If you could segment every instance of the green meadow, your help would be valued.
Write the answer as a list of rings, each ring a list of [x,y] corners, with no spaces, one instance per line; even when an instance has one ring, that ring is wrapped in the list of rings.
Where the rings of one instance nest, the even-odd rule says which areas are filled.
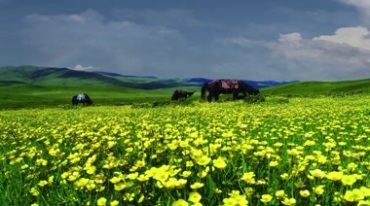
[[[82,79],[75,73],[69,78],[59,78],[63,73],[56,75],[54,70],[45,70],[30,79],[30,73],[3,73],[4,78],[0,78],[0,169],[0,202],[4,205],[167,205],[228,205],[313,205],[370,205],[370,100],[370,80],[334,82],[299,82],[261,89],[261,96],[230,102],[231,95],[221,95],[220,101],[210,103],[200,100],[200,87],[192,85],[181,86],[181,80],[163,83],[149,78],[138,79],[118,77],[114,79],[94,76],[90,79]],[[71,96],[82,92],[88,93],[94,103],[91,107],[71,106]],[[169,99],[176,88],[197,92],[187,100],[173,102]],[[142,89],[159,85],[163,88]],[[31,68],[32,72],[39,71]]]
[[[138,107],[134,105],[116,106],[63,107],[11,109],[0,111],[0,165],[2,174],[0,178],[0,202],[4,205],[186,205],[370,205],[370,143],[369,139],[370,103],[366,99],[370,95],[353,95],[342,97],[290,97],[267,97],[265,103],[249,104],[243,101],[211,103],[195,101],[181,101],[175,104],[167,104],[154,107],[148,106]]]

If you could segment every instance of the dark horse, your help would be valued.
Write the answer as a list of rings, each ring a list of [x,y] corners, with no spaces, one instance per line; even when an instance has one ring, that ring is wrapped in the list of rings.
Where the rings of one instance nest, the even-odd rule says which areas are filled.
[[[171,98],[171,100],[178,100],[182,98],[186,99],[194,94],[194,91],[190,92],[189,92],[182,90],[175,90]]]
[[[79,94],[72,97],[72,103],[73,105],[77,105],[79,103],[83,103],[84,107],[85,105],[87,106],[91,105],[93,103],[89,96],[87,94],[83,93],[81,94]]]
[[[201,89],[201,95],[202,99],[206,99],[206,91],[208,91],[209,95],[207,96],[208,102],[211,102],[213,96],[216,102],[219,98],[219,96],[222,92],[222,94],[233,94],[233,100],[245,98],[248,92],[249,95],[255,95],[259,94],[259,90],[254,88],[251,86],[240,80],[234,80],[222,79],[220,80],[215,80],[208,82],[204,83]],[[237,95],[240,93],[244,94],[240,97]]]

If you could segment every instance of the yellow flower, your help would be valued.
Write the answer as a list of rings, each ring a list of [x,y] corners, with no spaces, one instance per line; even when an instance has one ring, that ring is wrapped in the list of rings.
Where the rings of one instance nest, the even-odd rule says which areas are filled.
[[[162,183],[164,184],[164,188],[165,187],[168,189],[173,189],[175,188],[177,183],[177,179],[175,178],[169,178],[166,182]]]
[[[182,174],[182,176],[186,178],[187,177],[188,177],[193,173],[190,171],[183,171]]]
[[[103,197],[99,198],[97,201],[97,205],[100,206],[105,206],[107,201],[107,199]]]
[[[281,174],[280,176],[283,180],[287,180],[289,178],[289,174],[285,173]]]
[[[245,172],[241,178],[242,181],[243,179],[246,183],[253,184],[255,183],[255,178],[254,180],[255,175],[254,172],[247,172],[246,174]]]
[[[38,196],[40,194],[36,186],[35,186],[30,189],[30,193],[34,196]]]
[[[127,186],[127,184],[125,183],[116,183],[118,184],[114,184],[114,187],[115,191],[120,191],[126,188]]]
[[[314,193],[318,195],[322,195],[323,194],[325,190],[324,189],[325,185],[320,185],[313,188]]]
[[[180,199],[172,203],[172,206],[188,206],[189,205],[188,202],[182,199]]]
[[[267,203],[271,201],[272,200],[272,196],[268,194],[263,194],[261,200],[262,202]]]
[[[85,170],[87,174],[94,174],[96,171],[96,167],[93,165],[89,165],[85,167],[84,170]]]
[[[370,197],[370,188],[364,187],[366,186],[361,186],[360,189],[364,194],[366,197]]]
[[[309,190],[300,190],[300,196],[304,197],[305,198],[310,196],[310,194]]]
[[[197,182],[195,183],[191,185],[190,184],[191,189],[195,189],[193,190],[201,188],[204,186],[204,183],[201,183]]]
[[[118,206],[119,205],[119,201],[115,200],[110,202],[110,206]]]
[[[284,190],[279,190],[275,192],[275,197],[279,199],[283,199],[285,197],[285,193]]]
[[[187,180],[185,179],[179,179],[177,180],[175,185],[177,189],[181,189],[181,188],[185,187],[185,186],[187,182]]]
[[[358,206],[370,206],[370,200],[360,200],[357,205]]]
[[[209,156],[203,155],[199,157],[197,157],[194,159],[197,164],[203,166],[207,165],[211,160],[211,158],[207,157]]]
[[[240,195],[240,192],[236,190],[233,190],[229,195],[230,197],[228,198],[223,198],[224,206],[247,206],[248,204],[248,202],[245,195]]]
[[[331,171],[333,172],[329,172],[326,176],[326,178],[330,180],[335,181],[341,180],[343,176],[343,172],[339,171]]]
[[[74,183],[76,187],[81,188],[85,187],[88,183],[89,181],[89,179],[85,178],[81,178]]]
[[[299,154],[298,150],[297,149],[293,149],[289,150],[288,148],[287,153],[290,155],[295,156]]]
[[[213,163],[214,167],[218,168],[219,169],[224,169],[227,165],[223,157],[219,157],[215,160],[213,160]]]
[[[269,164],[270,167],[274,167],[278,166],[279,162],[278,164],[278,161],[271,161]]]
[[[38,184],[38,186],[43,187],[49,183],[45,180],[41,180]]]
[[[359,189],[355,189],[351,191],[349,190],[346,191],[345,194],[343,198],[347,201],[349,202],[353,202],[357,201],[362,200],[364,199],[364,195],[362,191]]]
[[[191,202],[196,203],[194,202],[198,202],[200,201],[202,197],[197,191],[194,191],[190,193],[189,196],[188,200]]]
[[[352,186],[356,181],[357,180],[355,176],[353,175],[343,175],[342,179],[341,180],[341,181],[343,185],[347,185]]]
[[[326,175],[324,171],[321,171],[320,169],[317,169],[309,171],[310,173],[313,177],[322,178],[326,176],[324,175]]]
[[[283,198],[285,199],[281,202],[285,205],[289,205],[287,206],[294,205],[296,204],[296,200],[293,198]]]

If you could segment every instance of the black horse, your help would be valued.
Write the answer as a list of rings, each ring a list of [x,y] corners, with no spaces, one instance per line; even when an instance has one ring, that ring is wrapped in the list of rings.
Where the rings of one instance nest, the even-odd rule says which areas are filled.
[[[225,94],[233,94],[233,100],[241,99],[245,97],[246,97],[247,93],[250,95],[255,95],[259,94],[259,90],[254,88],[246,83],[240,80],[234,80],[223,79],[219,80],[215,80],[208,82],[204,83],[201,89],[201,95],[202,99],[206,99],[206,91],[210,92],[209,93],[207,97],[209,103],[214,98],[216,102],[219,98],[220,93]],[[240,93],[244,94],[242,96],[238,96],[239,92]]]
[[[81,103],[85,106],[88,106],[92,104],[93,103],[91,99],[87,94],[83,93],[81,94],[79,94],[72,97],[72,104],[74,105],[78,105],[76,104]]]
[[[178,100],[183,98],[186,99],[189,97],[190,97],[195,93],[193,92],[195,91],[189,92],[182,90],[175,90],[171,98],[171,100]]]

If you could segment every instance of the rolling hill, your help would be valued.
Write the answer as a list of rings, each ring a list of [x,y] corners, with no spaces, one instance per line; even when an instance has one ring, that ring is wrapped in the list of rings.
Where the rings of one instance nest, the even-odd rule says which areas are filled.
[[[173,79],[161,79],[151,76],[139,76],[123,75],[115,73],[105,72],[90,72],[73,70],[66,68],[39,67],[33,66],[19,66],[17,67],[11,66],[0,67],[0,86],[19,85],[47,86],[70,87],[80,86],[109,87],[122,87],[138,89],[154,89],[193,86],[199,86],[206,82],[212,80],[205,78],[195,78],[183,79],[179,78]],[[259,81],[243,80],[255,88],[262,88],[285,84],[290,82],[264,81]]]
[[[0,67],[0,109],[48,106],[54,106],[64,104],[69,104],[73,95],[83,92],[88,93],[93,99],[95,105],[120,105],[127,104],[131,102],[169,100],[174,90],[179,88],[196,92],[191,99],[200,99],[200,88],[203,83],[211,80],[206,78],[172,79],[162,79],[150,76],[134,76],[103,72],[94,72],[78,71],[65,68],[42,67],[32,66],[8,66],[6,67]],[[262,95],[267,96],[288,96],[286,97],[301,96],[330,95],[347,95],[365,93],[370,95],[370,79],[361,80],[330,82],[320,82],[314,81],[296,82],[257,81],[243,80],[256,88],[260,89]]]

